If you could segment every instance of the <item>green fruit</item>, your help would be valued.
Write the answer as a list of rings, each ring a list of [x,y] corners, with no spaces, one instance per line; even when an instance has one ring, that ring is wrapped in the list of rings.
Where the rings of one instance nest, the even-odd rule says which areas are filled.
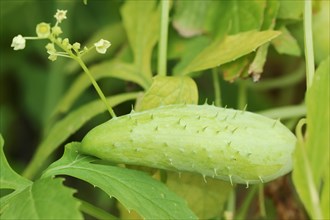
[[[291,171],[292,167],[292,155],[296,142],[296,137],[283,125],[279,121],[270,119],[260,115],[244,111],[223,108],[207,105],[170,105],[140,112],[134,112],[111,120],[92,129],[83,139],[80,152],[118,163],[132,164],[177,171],[188,171],[228,181],[232,183],[251,184],[270,181]]]

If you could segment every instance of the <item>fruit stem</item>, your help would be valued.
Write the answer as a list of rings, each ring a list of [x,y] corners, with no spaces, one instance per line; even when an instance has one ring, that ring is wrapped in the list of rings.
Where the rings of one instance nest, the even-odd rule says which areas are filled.
[[[214,88],[215,98],[215,105],[219,107],[222,106],[221,91],[220,85],[218,72],[218,68],[213,68],[212,71],[213,84]]]

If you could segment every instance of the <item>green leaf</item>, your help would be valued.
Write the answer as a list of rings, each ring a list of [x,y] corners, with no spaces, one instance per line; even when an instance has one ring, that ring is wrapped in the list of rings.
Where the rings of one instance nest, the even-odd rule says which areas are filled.
[[[90,68],[91,73],[96,81],[102,78],[111,77],[134,82],[145,88],[145,89],[149,87],[148,81],[142,77],[144,76],[139,75],[134,66],[135,65],[124,63],[118,60],[108,61],[95,65]],[[64,113],[68,111],[74,103],[74,102],[82,93],[85,90],[91,85],[91,82],[86,74],[82,73],[74,82],[70,87],[68,91],[61,100],[58,105],[53,114],[54,115],[60,113]]]
[[[281,32],[273,31],[266,31],[258,32],[254,31],[246,32],[234,35],[228,36],[223,40],[217,40],[203,50],[191,62],[180,74],[184,75],[188,74],[192,72],[203,70],[215,67],[231,61],[235,60],[244,55],[256,50],[260,46],[278,36]],[[244,42],[244,44],[241,43]]]
[[[250,65],[248,70],[248,74],[253,76],[253,81],[258,81],[263,71],[264,64],[265,64],[268,51],[269,43],[267,43],[259,47],[257,51],[254,59]],[[267,1],[266,8],[264,14],[264,20],[262,26],[262,30],[271,30],[274,28],[275,24],[276,16],[278,12],[279,6],[279,2],[277,1]]]
[[[290,19],[297,20],[301,20],[302,18],[303,11],[304,1],[296,1],[280,0],[280,7],[279,12],[277,16],[277,18],[284,19]]]
[[[330,189],[329,191],[330,185],[330,180],[329,175],[330,172],[325,172],[324,175],[324,187],[322,193],[320,197],[321,197],[321,209],[323,213],[324,218],[326,219],[330,219],[330,212],[329,207],[330,203],[329,199]]]
[[[126,30],[128,36],[129,42],[134,54],[134,63],[137,69],[138,73],[150,82],[152,80],[151,63],[151,59],[152,51],[159,38],[160,11],[156,7],[156,1],[152,0],[142,0],[138,1],[126,1],[121,10],[123,21],[124,26]]]
[[[189,206],[200,219],[211,219],[221,215],[224,206],[228,198],[230,192],[233,186],[230,185],[230,183],[218,180],[211,178],[207,178],[203,179],[202,175],[198,175],[189,173],[181,173],[180,176],[177,173],[169,172],[167,176],[167,184],[171,190],[175,192],[187,201]]]
[[[173,72],[174,75],[180,75],[180,74],[184,68],[191,63],[191,62],[200,52],[202,50],[209,45],[210,41],[211,40],[207,37],[203,36],[199,36],[194,38],[190,40],[186,40],[177,46],[180,47],[180,46],[185,48],[184,49],[180,55],[179,58],[180,58],[180,62],[174,67]]]
[[[220,69],[222,70],[224,79],[228,81],[232,82],[237,79],[237,78],[242,77],[247,74],[248,67],[252,59],[252,57],[250,56],[243,56],[232,62],[227,63],[223,65],[222,65]]]
[[[312,86],[307,92],[306,100],[307,104],[307,135],[306,142],[301,141],[297,148],[294,161],[293,180],[297,191],[305,207],[311,218],[316,219],[325,218],[329,218],[329,199],[324,198],[330,196],[323,193],[329,192],[329,156],[330,150],[329,135],[330,131],[329,126],[330,122],[329,117],[330,104],[329,85],[329,73],[330,59],[329,57],[322,62],[315,73]],[[321,207],[319,198],[320,192],[322,192],[321,197],[322,203]],[[320,209],[322,207],[322,214]]]
[[[31,177],[35,175],[36,169],[40,168],[45,161],[51,153],[71,135],[79,129],[82,125],[95,116],[107,110],[104,104],[101,100],[98,100],[87,104],[72,112],[64,118],[56,123],[50,130],[44,140],[40,143],[34,156],[28,167],[24,172],[25,176]],[[112,107],[117,105],[128,100],[133,99],[137,97],[137,93],[128,93],[119,95],[108,98],[108,101]]]
[[[0,213],[1,217],[4,210],[8,205],[8,204],[13,197],[14,197],[21,191],[28,186],[32,184],[32,182],[24,178],[15,172],[10,166],[3,152],[4,140],[1,134],[0,135],[0,166],[1,170],[0,175],[0,189],[14,189],[15,191],[10,193],[6,195],[2,195],[3,190],[0,190]]]
[[[11,168],[3,152],[4,140],[1,134],[0,135],[0,165],[1,169],[0,176],[0,189],[15,189],[15,190],[23,188],[32,183],[18,174]]]
[[[274,0],[272,1],[267,1],[266,3],[266,7],[264,11],[263,22],[261,28],[261,30],[264,30],[273,29],[275,25],[276,20],[276,16],[277,16],[279,10],[280,4],[278,0]]]
[[[167,189],[166,186],[142,172],[119,167],[90,163],[97,159],[92,157],[78,154],[80,143],[72,143],[66,146],[64,154],[62,158],[51,165],[45,172],[43,176],[64,175],[69,175],[83,180],[91,184],[100,188],[110,196],[112,196],[116,198],[129,210],[133,209],[146,219],[196,219],[195,215],[190,211],[184,201],[175,194]]]
[[[283,26],[280,28],[279,29],[282,33],[280,36],[272,41],[272,44],[276,50],[279,54],[285,54],[293,56],[299,56],[301,55],[301,51],[297,41],[291,34],[285,26]]]
[[[324,187],[322,193],[320,197],[321,197],[321,209],[323,213],[324,218],[326,219],[330,219],[330,213],[329,206],[330,202],[329,199],[330,189],[329,191],[330,185],[329,187],[330,183],[329,172],[325,173],[324,174]]]
[[[251,1],[176,1],[174,5],[173,26],[183,37],[190,37],[206,33],[210,35],[223,37],[229,30],[231,34],[234,34],[255,29],[259,30],[263,20],[263,13],[265,6],[265,0],[255,0]]]
[[[188,104],[198,104],[198,92],[196,84],[191,78],[184,76],[169,77],[163,76],[156,76],[151,86],[146,92],[141,101],[139,101],[136,107],[136,111],[141,111],[157,107],[162,105],[187,103]]]
[[[190,37],[194,36],[199,35],[205,32],[204,25],[207,13],[209,9],[213,2],[209,1],[176,1],[174,5],[173,26],[178,31],[181,36],[186,37]]]
[[[314,55],[315,57],[316,63],[318,64],[330,54],[330,29],[329,31],[330,23],[330,9],[329,11],[330,5],[330,1],[325,0],[323,1],[318,1],[314,3],[320,4],[319,5],[319,11],[313,10],[313,13],[312,25],[313,33]]]
[[[73,196],[73,194],[76,191],[66,187],[62,184],[63,179],[46,178],[38,180],[15,195],[3,209],[1,215],[1,219],[84,219],[79,211],[79,203]]]
[[[248,1],[231,1],[232,5],[231,9],[228,10],[232,10],[233,15],[232,16],[232,26],[230,34],[236,34],[240,32],[242,32],[249,31],[253,29],[260,30],[261,24],[262,26],[263,16],[264,10],[266,6],[266,2],[263,0],[252,0]]]
[[[307,93],[307,116],[308,134],[307,145],[309,152],[310,160],[311,158],[314,174],[314,179],[318,185],[322,184],[320,178],[325,171],[329,169],[329,166],[325,166],[329,161],[329,142],[328,135],[330,134],[329,129],[329,102],[330,98],[329,89],[329,73],[330,59],[329,57],[323,61],[318,68],[315,73],[313,83],[311,89]]]
[[[321,62],[317,70],[316,70],[311,89],[307,93],[307,115],[308,137],[306,142],[307,154],[310,160],[315,184],[318,189],[325,183],[325,176],[329,175],[330,169],[329,159],[330,149],[329,137],[330,131],[330,120],[329,116],[330,108],[329,77],[330,69],[330,57],[329,57],[322,62]],[[325,219],[329,218],[329,202],[327,208],[323,210],[323,216]],[[328,185],[323,185],[324,189],[330,186]],[[329,196],[329,194],[323,194],[323,196]],[[328,183],[329,185],[329,178]]]

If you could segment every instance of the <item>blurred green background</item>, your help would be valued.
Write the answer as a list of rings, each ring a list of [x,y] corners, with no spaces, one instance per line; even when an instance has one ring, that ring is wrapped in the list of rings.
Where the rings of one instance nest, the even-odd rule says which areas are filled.
[[[83,45],[92,35],[103,27],[120,21],[119,8],[123,1],[91,1],[85,6],[82,1],[35,1],[31,0],[27,1],[18,1],[2,0],[0,8],[1,18],[1,67],[0,80],[1,96],[0,100],[1,108],[1,118],[0,131],[4,136],[6,143],[5,151],[10,161],[27,163],[31,157],[35,148],[42,137],[43,129],[49,120],[51,114],[63,93],[67,90],[75,76],[68,68],[69,59],[58,59],[55,63],[47,59],[48,55],[45,48],[47,41],[36,41],[30,40],[26,42],[25,50],[15,51],[10,47],[13,37],[19,34],[26,36],[36,36],[35,32],[35,28],[38,23],[43,22],[55,24],[55,20],[54,15],[57,9],[68,10],[67,19],[61,25],[64,33],[63,37],[68,37],[72,40],[79,42]],[[96,95],[91,91],[91,98],[86,97],[87,101]],[[120,90],[119,85],[116,88],[112,87],[112,90]],[[108,36],[110,40],[112,36]]]

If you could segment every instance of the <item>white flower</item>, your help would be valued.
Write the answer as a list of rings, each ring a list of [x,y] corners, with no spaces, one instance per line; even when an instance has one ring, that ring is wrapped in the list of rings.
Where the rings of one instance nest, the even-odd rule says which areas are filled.
[[[60,23],[63,22],[61,21],[68,18],[66,16],[67,10],[61,10],[57,9],[57,11],[55,15],[54,16],[59,24]]]
[[[111,46],[111,43],[109,41],[102,39],[100,40],[93,45],[95,46],[98,53],[105,54],[107,49]]]
[[[50,29],[51,29],[49,24],[42,22],[43,23],[39,23],[36,27],[36,32],[38,37],[43,38],[47,38],[50,34]]]
[[[11,47],[15,47],[12,49],[17,50],[21,50],[25,48],[26,39],[21,35],[18,35],[14,37],[12,41]]]

